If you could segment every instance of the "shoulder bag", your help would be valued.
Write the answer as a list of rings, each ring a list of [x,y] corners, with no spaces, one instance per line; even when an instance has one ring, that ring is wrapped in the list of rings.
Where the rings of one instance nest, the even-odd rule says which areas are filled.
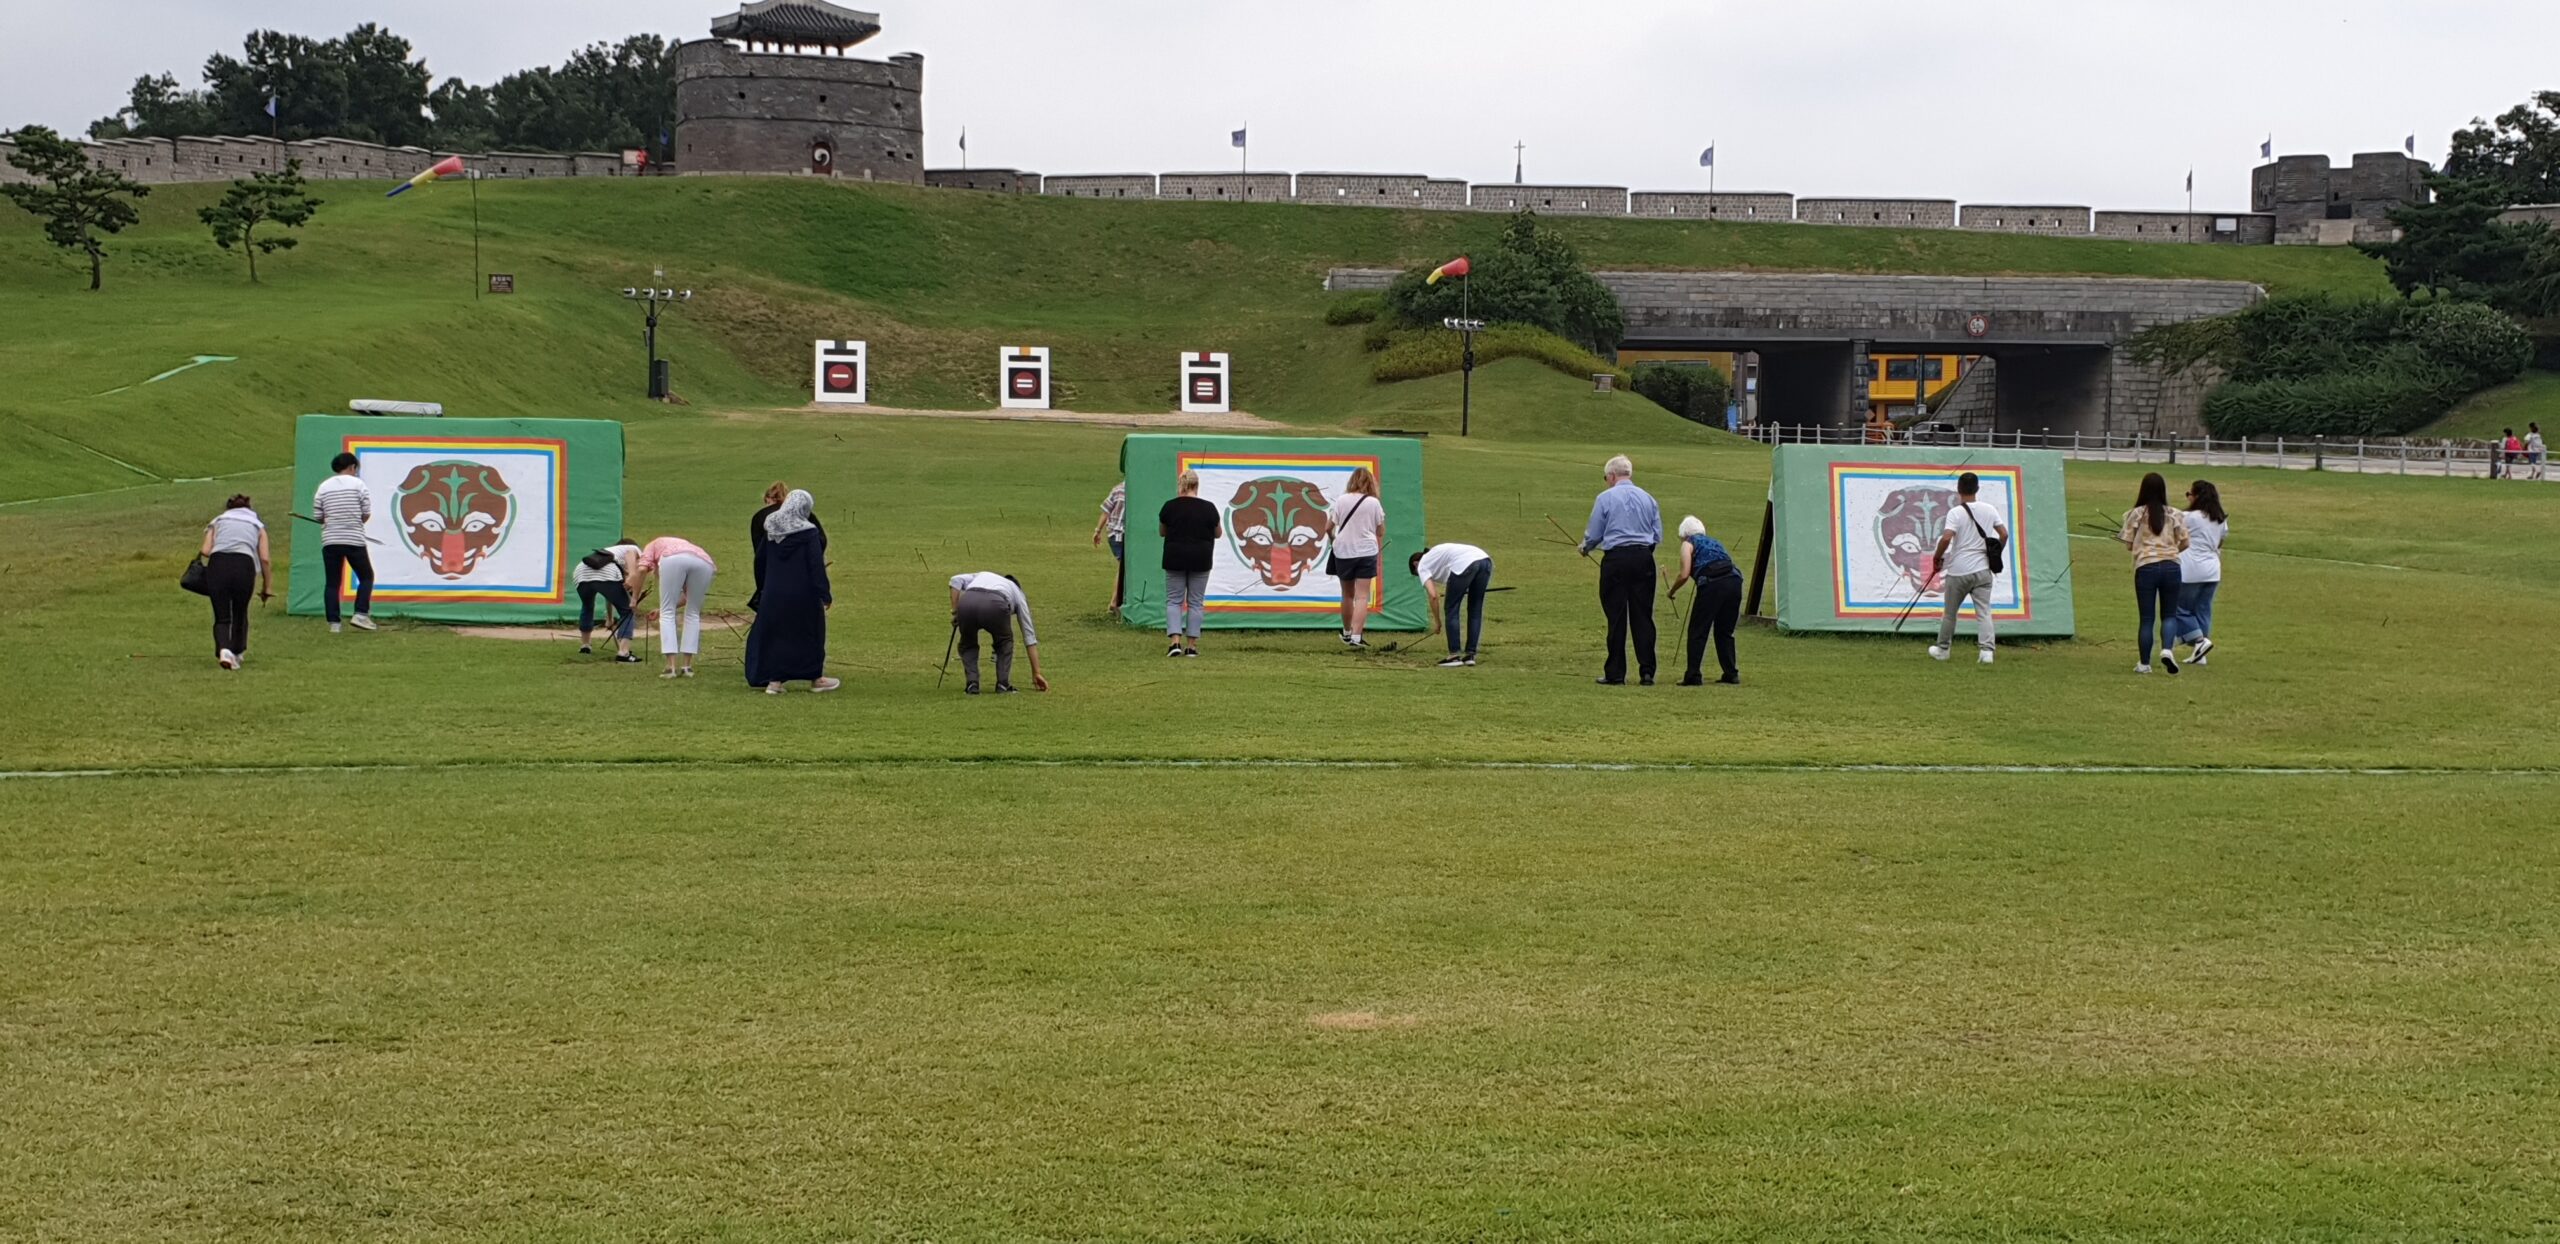
[[[2003,552],[2006,540],[1990,536],[1982,527],[1973,511],[1973,503],[1963,503],[1961,507],[1983,542],[1988,570],[1996,575],[2004,571]]]

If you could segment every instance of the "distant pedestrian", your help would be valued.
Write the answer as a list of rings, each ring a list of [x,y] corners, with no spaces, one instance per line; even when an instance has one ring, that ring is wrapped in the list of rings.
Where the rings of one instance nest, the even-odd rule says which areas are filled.
[[[1355,649],[1365,647],[1366,596],[1368,587],[1378,578],[1379,561],[1385,545],[1384,515],[1374,474],[1366,465],[1354,469],[1341,496],[1333,500],[1328,512],[1332,548],[1326,572],[1339,581],[1342,642]]]
[[[1491,557],[1479,547],[1460,543],[1443,543],[1411,556],[1407,565],[1425,586],[1433,630],[1445,630],[1449,656],[1436,664],[1443,667],[1475,666],[1481,639],[1484,603],[1494,569]],[[1462,605],[1467,611],[1467,625],[1462,649],[1459,622]]]
[[[634,574],[640,548],[625,537],[618,543],[594,550],[581,558],[573,573],[580,601],[579,630],[582,656],[592,652],[591,639],[599,602],[605,606],[605,617],[615,643],[617,663],[638,663],[640,659],[630,651],[636,623],[634,604],[625,584]]]
[[[1178,478],[1178,495],[1164,503],[1159,512],[1159,529],[1164,542],[1161,562],[1165,575],[1165,603],[1168,637],[1168,657],[1196,657],[1205,613],[1205,596],[1222,523],[1216,505],[1198,496],[1200,481],[1196,472],[1184,470]]]
[[[635,599],[644,592],[653,573],[665,580],[660,586],[659,646],[666,664],[660,678],[693,677],[694,661],[700,651],[700,622],[703,604],[716,573],[716,565],[702,548],[678,536],[661,536],[643,545],[634,563],[635,573],[628,587]]]
[[[2227,532],[2227,515],[2212,481],[2195,480],[2187,493],[2187,507],[2181,516],[2187,531],[2187,547],[2180,559],[2181,583],[2176,614],[2168,632],[2170,643],[2184,642],[2192,645],[2187,664],[2203,667],[2216,644],[2211,635],[2214,605],[2222,575],[2221,551]]]
[[[1626,645],[1632,631],[1641,685],[1653,685],[1656,671],[1656,635],[1653,612],[1658,570],[1654,555],[1661,535],[1660,509],[1654,498],[1633,483],[1631,461],[1621,454],[1604,464],[1605,487],[1595,500],[1579,550],[1586,558],[1595,547],[1603,552],[1599,578],[1599,595],[1607,625],[1607,654],[1599,685],[1624,685],[1627,671]]]
[[[2537,480],[2545,479],[2547,447],[2537,421],[2529,424],[2529,429],[2524,439],[2524,446],[2529,466],[2529,478]]]
[[[331,461],[332,475],[318,486],[313,499],[314,516],[322,527],[325,617],[331,633],[341,632],[341,590],[350,571],[357,579],[352,624],[364,632],[378,629],[368,613],[376,574],[370,560],[366,528],[372,516],[371,491],[358,474],[359,460],[355,453],[341,452]]]
[[[2517,468],[2524,456],[2524,444],[2511,427],[2504,430],[2499,449],[2504,465],[2504,473],[2510,480],[2517,477]]]
[[[1682,540],[1681,567],[1666,595],[1675,599],[1682,585],[1693,581],[1697,584],[1686,630],[1686,665],[1681,686],[1703,686],[1703,657],[1711,637],[1721,672],[1719,684],[1739,684],[1735,639],[1742,593],[1742,577],[1725,546],[1707,533],[1702,521],[1695,516],[1686,516],[1678,527]]]
[[[1110,552],[1114,559],[1114,581],[1108,612],[1116,612],[1122,607],[1125,589],[1125,531],[1126,485],[1124,480],[1115,483],[1100,505],[1100,514],[1092,540],[1098,547],[1107,539]]]
[[[2177,675],[2181,668],[2167,639],[2181,587],[2180,559],[2188,546],[2188,530],[2184,521],[2169,510],[2164,477],[2155,472],[2146,474],[2139,485],[2136,507],[2126,512],[2116,538],[2131,551],[2135,569],[2134,582],[2139,619],[2136,674],[2151,673],[2156,621],[2161,642],[2157,650],[2160,664],[2168,674]]]
[[[996,695],[1017,693],[1010,681],[1015,637],[1014,624],[1019,622],[1022,646],[1030,663],[1035,691],[1049,690],[1038,656],[1038,640],[1028,600],[1015,576],[991,572],[955,574],[949,582],[953,622],[958,651],[963,664],[966,694],[977,695],[981,690],[979,651],[981,634],[988,637],[993,653]]]
[[[268,533],[246,494],[229,496],[225,509],[207,525],[199,551],[206,559],[206,584],[213,614],[213,637],[219,666],[236,671],[245,659],[249,634],[249,601],[253,585],[259,602],[270,599],[271,557]]]
[[[1993,664],[1996,659],[1996,626],[1993,601],[1998,572],[1991,567],[1991,541],[2007,542],[2010,533],[1997,509],[1978,501],[1979,477],[1969,470],[1957,478],[1958,504],[1948,512],[1932,562],[1933,573],[1941,576],[1942,613],[1936,642],[1927,650],[1933,659],[1944,661],[1950,656],[1960,615],[1968,599],[1973,604],[1977,629],[1978,664]]]
[[[744,660],[746,682],[780,695],[788,682],[809,681],[813,692],[835,691],[842,684],[824,673],[828,625],[833,595],[826,563],[826,537],[814,520],[811,494],[792,489],[765,522],[765,541],[756,549],[756,570],[763,598],[749,629]]]

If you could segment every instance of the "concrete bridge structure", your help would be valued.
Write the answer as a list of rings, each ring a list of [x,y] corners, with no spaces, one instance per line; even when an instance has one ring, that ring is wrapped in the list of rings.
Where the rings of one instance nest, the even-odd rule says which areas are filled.
[[[2265,298],[2261,287],[2245,282],[2061,277],[1922,277],[1766,272],[1617,271],[1594,274],[1616,294],[1627,321],[1622,346],[1629,349],[1756,352],[1760,423],[1854,426],[1866,419],[1869,354],[1920,353],[1981,355],[1996,361],[1993,395],[1966,403],[1963,422],[1986,429],[2155,435],[2200,433],[2203,380],[2174,376],[2132,358],[2126,342],[2141,329],[2239,311]],[[1327,277],[1330,289],[1383,288],[1397,273],[1381,269],[1337,269]]]

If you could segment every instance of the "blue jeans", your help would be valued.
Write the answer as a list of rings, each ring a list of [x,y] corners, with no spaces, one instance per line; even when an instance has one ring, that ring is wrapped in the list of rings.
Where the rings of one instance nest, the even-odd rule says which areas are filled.
[[[2176,614],[2169,625],[2168,632],[2171,642],[2190,642],[2211,636],[2214,600],[2220,582],[2216,581],[2181,583]]]
[[[1481,636],[1485,598],[1493,572],[1493,559],[1486,557],[1451,575],[1444,589],[1444,624],[1449,652],[1453,655],[1474,655],[1478,650]],[[1467,628],[1463,650],[1460,645],[1459,624],[1462,603],[1467,607]]]
[[[2164,636],[2171,628],[2182,583],[2180,564],[2173,559],[2149,564],[2136,568],[2134,580],[2139,620],[2137,655],[2138,664],[2148,665],[2152,662],[2155,636],[2155,617]]]
[[[615,637],[627,641],[633,637],[635,620],[626,586],[619,582],[592,581],[577,584],[580,604],[579,630],[583,637],[593,630],[596,617],[596,604],[600,598],[608,607],[608,620],[612,621],[618,615],[615,625]]]

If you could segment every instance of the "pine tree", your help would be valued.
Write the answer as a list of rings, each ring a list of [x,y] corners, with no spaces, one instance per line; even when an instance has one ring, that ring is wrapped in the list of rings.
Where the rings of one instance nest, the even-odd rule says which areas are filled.
[[[288,235],[254,236],[260,225],[272,225],[279,229],[301,228],[324,203],[308,194],[298,160],[288,160],[283,170],[257,173],[249,178],[234,181],[218,204],[198,210],[200,219],[211,227],[214,243],[226,250],[238,244],[248,259],[250,279],[257,283],[256,256],[296,246],[298,239]]]
[[[93,164],[82,147],[46,127],[36,126],[15,132],[11,164],[35,178],[33,182],[0,186],[0,192],[22,209],[42,219],[48,241],[61,248],[82,251],[90,259],[90,290],[102,288],[103,235],[115,234],[139,220],[133,200],[149,195],[150,189],[115,171]]]

